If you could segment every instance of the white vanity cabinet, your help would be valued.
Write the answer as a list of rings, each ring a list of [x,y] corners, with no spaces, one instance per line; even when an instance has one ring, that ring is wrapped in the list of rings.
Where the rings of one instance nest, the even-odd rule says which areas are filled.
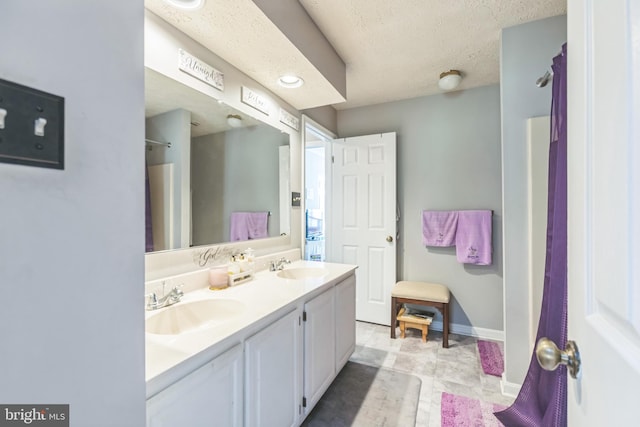
[[[229,333],[235,323],[199,330],[176,337],[155,335],[147,336],[147,355],[152,363],[147,366],[147,372],[162,372],[147,383],[147,427],[217,426],[278,427],[299,426],[330,385],[355,349],[355,266],[326,264],[324,268],[331,272],[324,283],[316,279],[306,281],[295,279],[288,282],[268,271],[261,283],[257,280],[231,289],[227,298],[241,300],[247,307],[241,320],[242,326]],[[158,367],[166,357],[175,357],[175,352],[164,353],[164,348],[179,350],[200,347],[200,354],[174,365],[169,370],[161,371]],[[203,289],[203,297],[209,297],[209,289]],[[279,305],[270,310],[274,300],[279,301]],[[212,358],[204,367],[200,364]]]
[[[249,427],[258,426],[268,427],[279,426],[298,426],[301,409],[302,368],[301,363],[302,358],[301,345],[302,338],[301,313],[299,309],[295,309],[249,338],[245,342],[245,425]]]
[[[188,426],[192,427],[229,426],[243,426],[243,356],[242,345],[238,344],[164,390],[147,400],[147,427],[173,427]]]
[[[335,292],[333,287],[305,303],[303,312],[304,328],[304,400],[305,412],[309,412],[317,402],[333,380],[336,374],[335,355],[336,342],[335,337],[335,326],[336,322],[334,297]]]
[[[344,366],[355,349],[356,335],[355,310],[356,304],[356,282],[355,273],[335,286],[336,330],[335,359],[336,367],[336,371],[340,371]]]
[[[305,415],[310,412],[341,370],[355,349],[355,274],[352,274],[328,290],[305,303],[303,315],[304,323],[304,393],[303,402],[305,409]]]

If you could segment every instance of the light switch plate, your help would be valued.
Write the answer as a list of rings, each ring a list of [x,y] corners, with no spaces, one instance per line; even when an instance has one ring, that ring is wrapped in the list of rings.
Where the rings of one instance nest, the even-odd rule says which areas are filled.
[[[292,203],[291,201],[292,207],[300,207],[301,205],[301,196],[300,192],[292,192]]]
[[[4,80],[0,79],[0,110],[7,111],[4,115],[4,127],[0,126],[0,162],[36,166],[48,168],[64,169],[64,98],[59,96]]]

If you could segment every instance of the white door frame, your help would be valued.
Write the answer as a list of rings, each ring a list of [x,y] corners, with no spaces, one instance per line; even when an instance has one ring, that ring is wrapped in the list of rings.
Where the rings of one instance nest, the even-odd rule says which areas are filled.
[[[306,220],[304,213],[306,210],[306,206],[305,202],[306,198],[306,173],[305,168],[306,144],[309,136],[308,131],[310,130],[320,136],[330,140],[335,139],[337,135],[303,113],[301,123],[302,129],[301,170],[302,181],[301,210],[301,255],[303,258],[306,244],[306,238],[305,234]],[[330,165],[331,157],[331,147],[329,143],[329,148],[325,160],[325,188],[330,189],[332,184],[331,179]],[[325,256],[328,256],[329,250],[327,243],[331,239],[330,232],[330,215],[325,215],[325,230],[327,230],[327,235],[325,235]],[[326,210],[325,214],[331,213],[331,198],[326,196],[325,204]]]

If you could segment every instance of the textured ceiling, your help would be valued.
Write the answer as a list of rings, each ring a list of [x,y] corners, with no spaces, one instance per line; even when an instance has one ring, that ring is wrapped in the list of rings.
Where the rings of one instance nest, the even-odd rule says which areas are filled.
[[[162,0],[145,0],[145,7],[249,76],[299,110],[344,101],[344,97],[338,92],[297,48],[278,29],[251,0],[206,0],[203,8],[193,12],[186,12],[173,8]],[[284,89],[277,84],[278,77],[290,73],[303,76],[305,83],[302,90]]]
[[[342,102],[342,98],[321,74],[257,7],[251,0],[207,0],[204,8],[197,12],[180,12],[168,6],[161,0],[145,0],[146,7],[241,70],[299,110],[321,105],[332,105],[338,109],[348,108],[428,95],[440,92],[437,85],[439,73],[456,68],[464,74],[460,90],[499,82],[499,41],[501,29],[523,23],[566,13],[566,0],[298,0],[302,5],[345,63],[347,68],[347,102]],[[294,72],[304,77],[305,85],[298,89],[282,89],[274,81],[284,72]]]
[[[303,6],[343,60],[347,67],[347,103],[334,106],[339,109],[422,96],[440,92],[437,84],[440,73],[452,69],[459,69],[464,76],[459,89],[471,88],[499,82],[499,42],[501,29],[527,22],[566,13],[566,0],[407,0],[399,1],[377,0],[299,0]]]

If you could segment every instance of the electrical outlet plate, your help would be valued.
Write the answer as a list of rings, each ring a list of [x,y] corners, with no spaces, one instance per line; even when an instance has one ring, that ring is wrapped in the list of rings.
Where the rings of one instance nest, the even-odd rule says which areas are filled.
[[[64,98],[62,97],[0,79],[0,110],[6,111],[4,118],[4,127],[0,126],[0,162],[35,166],[58,169],[64,169]]]

